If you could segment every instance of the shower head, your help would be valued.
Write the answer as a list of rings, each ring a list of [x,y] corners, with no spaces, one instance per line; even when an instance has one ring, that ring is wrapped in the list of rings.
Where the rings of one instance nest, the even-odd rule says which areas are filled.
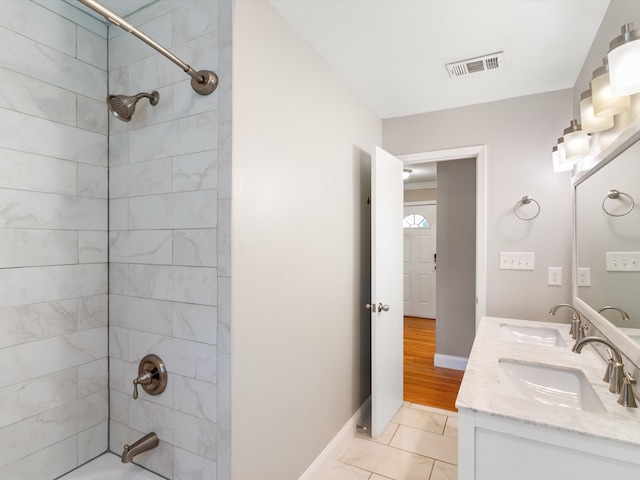
[[[151,106],[155,106],[159,100],[159,93],[154,90],[151,94],[143,92],[134,96],[120,95],[109,95],[107,98],[107,103],[109,110],[114,116],[123,121],[129,122],[135,111],[135,104],[142,98],[149,98]]]

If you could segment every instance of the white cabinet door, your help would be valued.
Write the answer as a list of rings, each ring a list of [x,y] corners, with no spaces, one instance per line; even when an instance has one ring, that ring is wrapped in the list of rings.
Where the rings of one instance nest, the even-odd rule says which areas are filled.
[[[403,229],[402,225],[403,211],[403,182],[402,178],[403,162],[376,146],[372,158],[372,250],[371,321],[372,335],[371,339],[372,371],[372,437],[377,438],[400,408],[403,400],[403,294],[402,290],[403,274]]]

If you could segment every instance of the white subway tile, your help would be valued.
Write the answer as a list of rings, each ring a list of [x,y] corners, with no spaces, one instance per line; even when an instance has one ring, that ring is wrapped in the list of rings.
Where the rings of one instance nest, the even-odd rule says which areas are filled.
[[[172,378],[173,402],[173,408],[185,413],[217,423],[217,386],[214,384],[193,379],[174,374]]]
[[[17,422],[46,411],[71,401],[76,400],[77,396],[77,370],[73,368],[40,377],[0,389],[0,395],[2,407],[0,411],[0,428]]]
[[[204,266],[215,267],[217,263],[217,231],[214,229],[196,229],[192,230],[173,230],[173,264],[185,266]]]
[[[216,347],[201,343],[130,330],[129,335],[129,360],[137,364],[147,353],[153,353],[161,357],[166,365],[169,372],[204,381],[216,383],[217,379],[217,360]]]
[[[78,444],[78,464],[81,465],[91,460],[104,453],[108,448],[108,421],[105,421],[77,434]]]
[[[73,92],[22,74],[0,67],[0,83],[2,87],[0,91],[0,107],[22,113],[27,114],[73,126],[76,126],[76,96]]]
[[[218,354],[217,364],[218,380],[217,384],[218,388],[218,425],[221,430],[231,431],[231,355],[227,354]]]
[[[211,34],[217,37],[218,31],[218,2],[204,1],[196,1],[176,10],[172,13],[173,25],[173,46],[179,45],[188,41],[196,39],[206,34]]]
[[[131,392],[125,393],[112,388],[110,391],[110,419],[127,426],[129,422],[129,409],[128,405],[132,397]]]
[[[215,345],[217,340],[216,324],[217,324],[217,307],[173,302],[173,327],[172,336],[179,338]]]
[[[107,37],[107,25],[96,18],[83,12],[82,9],[79,9],[64,1],[63,2],[48,0],[31,0],[35,3],[39,4],[45,8],[50,10],[77,24],[82,26],[106,39]]]
[[[120,327],[110,324],[109,327],[109,357],[124,360],[129,358],[128,348],[129,340],[129,329]]]
[[[129,291],[129,265],[125,264],[109,263],[109,294],[116,294],[127,295]]]
[[[113,199],[109,200],[109,226],[110,230],[128,230],[128,201],[125,197],[121,199]]]
[[[1,189],[0,194],[0,203],[3,207],[0,213],[0,227],[9,228],[32,228],[81,230],[107,230],[106,200],[44,193]]]
[[[0,307],[5,307],[58,300],[107,293],[107,267],[103,264],[33,267],[10,269],[0,269],[0,285],[4,285],[0,292]]]
[[[155,50],[131,35],[120,35],[110,38],[109,49],[109,69],[117,69],[132,64],[157,53]],[[164,15],[158,18],[137,26],[141,30],[147,35],[166,48],[171,48],[171,15]]]
[[[217,220],[217,197],[215,189],[196,192],[187,192],[131,198],[129,202],[129,224],[131,229],[179,229],[202,228],[215,228]]]
[[[37,155],[19,151],[0,148],[0,169],[3,173],[0,177],[0,188],[35,191],[40,192],[73,195],[77,194],[77,164],[72,161],[61,160],[46,156]]]
[[[218,184],[217,173],[217,164],[218,154],[217,149],[203,152],[175,157],[173,159],[173,192],[186,191],[208,190],[216,189]]]
[[[77,58],[98,68],[104,71],[107,71],[107,39],[80,26],[77,26]]]
[[[77,127],[94,132],[106,136],[108,133],[108,108],[104,100],[99,101],[85,96],[77,95]]]
[[[46,479],[56,478],[69,471],[77,467],[77,436],[72,436],[21,459],[4,467],[0,467],[0,478],[5,479],[14,479],[27,480],[47,478]]]
[[[174,448],[174,469],[173,480],[216,480],[217,477],[216,472],[217,467],[216,462],[179,448]]]
[[[115,167],[129,163],[129,132],[118,134],[109,134],[109,167]],[[117,121],[115,118],[113,121]]]
[[[110,295],[110,309],[111,325],[154,333],[164,335],[170,335],[172,330],[172,303],[167,301],[155,300],[143,298],[117,295]]]
[[[84,164],[80,163],[78,166],[78,195],[96,198],[106,199],[108,195],[108,177],[107,168],[98,166]]]
[[[110,174],[110,198],[128,197],[166,193],[171,192],[172,184],[172,164],[171,159],[161,159],[151,161],[115,166],[111,167]]]
[[[180,118],[205,112],[217,110],[219,102],[219,93],[217,89],[209,95],[203,96],[196,93],[191,85],[191,78],[187,77],[181,81],[173,84],[173,118]],[[206,70],[212,70],[208,66]]]
[[[76,232],[71,231],[53,230],[2,229],[0,229],[0,268],[71,264],[78,263],[78,240]]]
[[[114,231],[110,232],[110,260],[119,263],[171,264],[172,250],[172,236],[170,231],[162,230],[144,230],[140,231]]]
[[[92,394],[108,388],[108,358],[103,358],[98,360],[81,365],[77,368],[77,380],[78,398]]]
[[[13,70],[80,94],[99,100],[106,97],[107,87],[107,76],[105,72],[75,58],[75,45],[73,56],[68,55],[16,33],[0,27],[0,43],[3,47],[0,51],[0,66]]]
[[[0,440],[0,450],[3,454],[0,458],[0,465],[4,466],[25,456],[52,445],[57,442],[106,420],[108,415],[108,402],[106,390],[60,406],[4,428]],[[18,438],[28,438],[30,441],[14,441]]]
[[[218,332],[217,339],[218,349],[220,353],[231,354],[231,278],[219,276],[218,279],[218,308],[217,312],[218,324]]]
[[[78,251],[79,263],[106,263],[108,260],[108,235],[106,231],[78,231]]]
[[[101,295],[91,296],[78,299],[78,330],[80,331],[100,327],[107,326],[108,322],[108,298],[106,294]]]
[[[75,299],[54,302],[19,306],[0,309],[0,348],[16,345],[75,332],[77,328],[77,303]]]
[[[102,166],[107,166],[107,137],[100,134],[5,109],[0,109],[0,147],[85,163]],[[35,136],[33,132],[39,132]]]

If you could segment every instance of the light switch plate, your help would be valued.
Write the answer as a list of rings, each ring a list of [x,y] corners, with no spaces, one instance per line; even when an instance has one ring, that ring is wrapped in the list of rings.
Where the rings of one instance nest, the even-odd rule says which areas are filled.
[[[548,267],[548,285],[557,286],[562,286],[562,267]]]
[[[519,270],[534,270],[534,252],[500,252],[500,269]]]
[[[640,271],[640,252],[606,252],[606,259],[607,271],[613,272],[614,271],[618,272],[629,271]]]

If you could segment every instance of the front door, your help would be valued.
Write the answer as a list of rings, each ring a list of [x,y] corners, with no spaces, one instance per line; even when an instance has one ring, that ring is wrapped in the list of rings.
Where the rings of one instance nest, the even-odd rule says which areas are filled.
[[[376,146],[372,158],[372,232],[371,319],[372,391],[372,437],[377,438],[402,406],[403,398],[403,294],[402,290],[403,272],[403,229],[402,225],[403,203],[403,162]]]

